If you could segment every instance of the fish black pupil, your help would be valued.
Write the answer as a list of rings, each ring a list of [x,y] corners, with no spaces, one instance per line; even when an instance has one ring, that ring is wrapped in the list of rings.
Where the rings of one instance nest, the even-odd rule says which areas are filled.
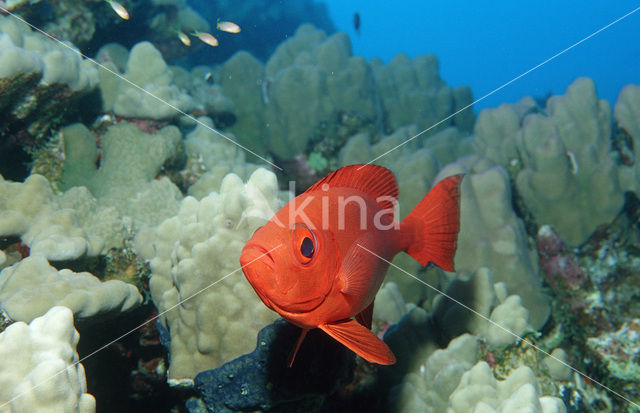
[[[311,258],[313,256],[314,252],[314,247],[313,242],[309,237],[305,237],[302,242],[301,244],[300,251],[303,256],[307,258]]]

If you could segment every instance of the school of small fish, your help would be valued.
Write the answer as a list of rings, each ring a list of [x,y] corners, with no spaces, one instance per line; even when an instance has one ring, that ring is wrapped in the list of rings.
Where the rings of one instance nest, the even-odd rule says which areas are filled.
[[[437,183],[408,216],[400,222],[393,218],[398,194],[396,179],[388,169],[374,165],[355,165],[338,169],[315,184],[276,213],[272,219],[256,231],[243,248],[240,260],[245,276],[265,305],[302,330],[288,362],[290,366],[305,336],[310,329],[319,328],[366,360],[381,364],[393,364],[396,358],[386,344],[371,331],[374,298],[382,283],[390,262],[397,253],[405,252],[425,266],[432,263],[447,271],[455,271],[453,262],[459,229],[460,201],[459,186],[463,175],[450,176]]]
[[[219,45],[218,39],[210,33],[197,31],[195,31],[190,34],[195,37],[196,37],[204,43],[212,47],[215,47]],[[218,19],[216,27],[219,31],[235,34],[240,33],[241,29],[238,24],[228,21],[221,21]],[[114,0],[105,0],[119,17],[125,20],[130,20],[130,14],[122,4]],[[177,36],[181,43],[188,47],[191,46],[191,41],[188,35],[180,30],[176,31]]]

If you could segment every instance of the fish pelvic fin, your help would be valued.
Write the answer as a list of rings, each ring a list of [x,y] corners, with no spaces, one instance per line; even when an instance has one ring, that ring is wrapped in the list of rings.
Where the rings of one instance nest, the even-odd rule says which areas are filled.
[[[292,367],[294,361],[297,354],[306,335],[309,330],[303,328],[297,341],[289,356],[288,363],[288,367]]]
[[[330,336],[369,362],[386,365],[394,364],[396,360],[394,355],[386,344],[368,329],[352,319],[337,322],[324,324],[317,326]]]
[[[403,221],[402,225],[414,234],[410,245],[408,245],[405,251],[425,267],[430,262],[447,271],[454,272],[454,260],[457,244],[457,240],[460,224],[460,182],[465,174],[458,174],[446,178],[438,182]]]

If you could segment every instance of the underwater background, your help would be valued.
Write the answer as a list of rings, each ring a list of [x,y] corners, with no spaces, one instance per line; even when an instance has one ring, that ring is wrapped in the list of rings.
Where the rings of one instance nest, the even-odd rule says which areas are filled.
[[[284,0],[2,0],[0,10],[0,412],[427,412],[431,413],[512,412],[640,412],[640,148],[640,7],[631,1],[547,2],[395,2]],[[389,168],[398,180],[400,215],[405,217],[437,181],[464,172],[455,273],[421,265],[404,253],[397,256],[375,300],[372,331],[385,341],[398,359],[392,366],[367,363],[317,329],[311,330],[291,368],[286,363],[300,330],[264,306],[242,273],[238,257],[250,236],[289,200],[338,167],[370,162]]]

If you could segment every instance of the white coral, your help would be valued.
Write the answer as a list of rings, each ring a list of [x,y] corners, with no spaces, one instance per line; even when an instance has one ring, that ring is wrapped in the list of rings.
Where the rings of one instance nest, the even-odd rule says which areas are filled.
[[[488,364],[481,360],[471,369],[463,374],[458,386],[449,398],[449,406],[445,412],[450,413],[466,413],[471,412],[494,413],[522,412],[541,413],[565,413],[566,409],[560,399],[553,397],[540,397],[540,389],[533,371],[525,366],[517,367],[505,380],[499,381],[495,379]]]
[[[279,207],[277,182],[274,174],[259,168],[251,176],[245,185],[237,175],[229,174],[223,179],[219,192],[213,192],[199,201],[192,197],[185,197],[176,216],[166,220],[153,230],[144,230],[136,237],[136,249],[142,257],[149,260],[153,274],[149,284],[153,300],[161,313],[161,319],[171,334],[171,354],[169,379],[190,379],[201,371],[212,368],[252,350],[258,330],[274,319],[276,315],[263,305],[240,270],[239,258],[242,247],[256,229],[267,221]]]
[[[58,270],[51,266],[43,256],[30,256],[7,268],[0,272],[0,307],[14,320],[29,322],[35,318],[44,314],[52,307],[61,305],[70,308],[76,316],[84,318],[111,311],[126,311],[135,307],[142,302],[142,297],[135,286],[118,280],[111,280],[103,282],[88,272],[76,273],[68,269]]]
[[[76,348],[80,336],[74,328],[72,311],[64,307],[54,307],[43,316],[35,319],[28,325],[23,322],[14,323],[0,334],[0,413],[16,413],[20,412],[41,413],[95,413],[95,398],[86,392],[86,382],[83,365],[79,363]]]

